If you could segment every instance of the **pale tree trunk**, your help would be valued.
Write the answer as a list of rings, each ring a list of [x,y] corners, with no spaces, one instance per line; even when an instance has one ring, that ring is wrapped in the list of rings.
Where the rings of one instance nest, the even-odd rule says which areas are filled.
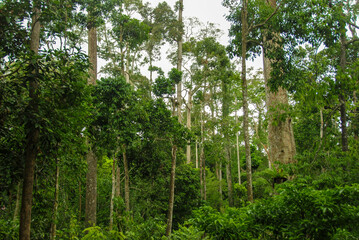
[[[285,109],[289,106],[288,99],[288,95],[286,90],[281,87],[280,86],[276,92],[271,92],[268,84],[271,76],[272,67],[271,66],[271,62],[263,53],[264,58],[264,73],[266,93],[266,101],[268,116],[268,142],[269,148],[268,150],[269,154],[268,158],[270,167],[276,161],[285,164],[294,162],[294,156],[296,152],[294,137],[291,120],[289,116],[283,121],[274,117],[282,114],[286,114]],[[264,44],[269,48],[274,47],[270,45],[276,44],[272,40],[264,38]],[[276,0],[269,0],[269,3],[273,9],[276,7]],[[274,36],[279,38],[279,34],[274,34]]]
[[[181,124],[182,122],[182,113],[181,109],[182,103],[182,81],[180,81],[177,85],[177,112],[178,120]],[[180,31],[181,31],[180,36],[178,40],[178,50],[177,69],[178,71],[182,71],[182,57],[183,59],[182,52],[183,38],[182,25]],[[183,12],[183,0],[179,0],[179,12],[178,21],[181,26],[183,23],[183,16],[182,18]]]
[[[238,174],[238,182],[240,186],[241,184],[241,175],[240,177],[241,173],[240,162],[239,145],[239,133],[237,130],[236,135],[236,148],[237,158]],[[237,110],[235,114],[236,126],[238,123],[238,119]]]
[[[112,187],[111,196],[110,207],[110,211],[109,230],[111,231],[113,228],[113,218],[114,206],[114,202],[116,187],[116,158],[113,159],[112,170]]]
[[[121,195],[121,172],[120,172],[121,170],[117,163],[116,166],[116,176],[115,193],[115,197],[116,199],[120,197]],[[116,210],[116,215],[118,219],[120,216],[120,212],[118,208]],[[121,231],[122,231],[122,229],[118,229]]]
[[[222,176],[222,161],[220,161],[219,166],[219,191],[221,203],[222,204],[223,197],[222,182],[223,177]]]
[[[127,47],[127,52],[126,50],[127,55],[126,57],[126,61],[125,68],[126,66],[125,75],[126,83],[131,84],[132,84],[130,80],[130,66],[129,68],[130,64],[130,51],[128,45]]]
[[[205,184],[206,186],[205,177],[205,172],[204,153],[204,126],[203,113],[204,109],[203,104],[202,102],[201,112],[200,117],[201,115],[201,135],[200,154],[200,176],[201,194],[201,199],[204,200],[206,199]]]
[[[86,226],[96,225],[96,221],[97,193],[97,159],[91,145],[94,143],[88,143],[89,150],[86,157],[88,168],[86,176],[86,195],[85,214],[85,218]],[[95,85],[97,78],[97,30],[93,23],[89,23],[88,36],[88,51],[89,61],[91,65],[89,72],[90,78],[89,76],[88,83],[90,85]]]
[[[191,120],[192,102],[192,94],[191,90],[188,94],[187,111],[187,129],[191,130]],[[188,142],[186,150],[186,154],[187,164],[190,164],[191,162],[191,147],[190,142]]]
[[[177,147],[173,143],[172,148],[172,165],[171,169],[170,188],[170,193],[169,204],[167,220],[166,236],[168,237],[171,233],[172,228],[173,216],[174,197],[175,191],[174,193],[175,187],[175,175],[176,157]]]
[[[60,171],[59,162],[57,158],[56,160],[56,167],[55,186],[55,198],[53,208],[53,213],[51,227],[50,234],[50,238],[51,240],[55,240],[56,238],[56,232],[57,224],[56,226],[58,211],[58,207],[59,189],[59,177]]]
[[[26,137],[25,158],[25,164],[23,181],[22,202],[20,216],[19,239],[22,240],[30,240],[31,218],[31,213],[33,193],[34,176],[35,164],[38,152],[38,147],[40,130],[36,126],[35,122],[29,121],[25,128],[29,130]],[[32,17],[30,43],[30,49],[33,53],[37,55],[38,53],[40,41],[40,9],[34,6],[34,13]],[[38,91],[37,93],[39,87],[35,76],[29,77],[29,93],[30,101],[28,106],[32,113],[38,113]],[[38,74],[35,71],[34,75]]]
[[[206,168],[204,152],[204,147],[202,144],[201,153],[201,157],[203,177],[203,200],[206,200],[207,198],[207,194],[206,177]]]
[[[195,145],[196,149],[195,148],[196,151],[196,168],[198,169],[199,168],[198,153],[198,142],[196,139],[196,147]]]
[[[13,218],[14,223],[17,219],[19,215],[20,209],[21,193],[21,181],[19,181],[17,187],[16,203],[13,217]]]
[[[320,108],[320,124],[321,122],[320,129],[320,139],[321,143],[324,135],[324,121],[323,114],[323,110],[324,109]]]
[[[229,205],[231,208],[234,204],[233,203],[233,192],[232,183],[231,166],[230,145],[230,140],[228,131],[229,129],[229,111],[230,113],[229,106],[230,96],[228,90],[228,83],[226,79],[223,79],[222,82],[223,95],[222,106],[222,125],[224,137],[224,147],[226,166],[226,175],[227,181],[228,199]]]
[[[226,160],[226,176],[227,180],[228,198],[229,206],[232,207],[234,206],[233,195],[233,189],[232,182],[231,169],[230,152],[230,150],[228,146],[227,146],[225,150]]]
[[[248,201],[253,202],[252,176],[251,157],[249,135],[248,111],[248,91],[246,75],[246,60],[247,46],[248,24],[247,20],[248,12],[248,0],[243,0],[242,21],[242,71],[241,75],[242,83],[243,108],[243,127],[245,147],[246,164],[247,182],[247,191]]]
[[[124,170],[125,176],[125,199],[126,211],[129,212],[130,210],[130,187],[129,189],[130,181],[129,175],[128,162],[126,153],[126,149],[124,146],[123,153]]]

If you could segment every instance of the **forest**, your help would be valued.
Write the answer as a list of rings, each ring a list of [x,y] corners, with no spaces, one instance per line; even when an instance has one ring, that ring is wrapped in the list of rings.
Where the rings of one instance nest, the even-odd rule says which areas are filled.
[[[179,0],[174,4],[164,1],[157,3],[139,0],[1,0],[0,8],[0,239],[125,240],[171,240],[308,239],[359,239],[359,39],[359,0],[222,0],[221,4],[227,9],[226,19],[230,24],[230,29],[219,29],[215,23],[201,21],[195,16],[185,17],[186,1]],[[249,66],[249,61],[262,58],[263,65],[259,70]],[[223,35],[229,35],[229,42],[224,46],[218,39]],[[206,6],[195,11],[206,11]]]

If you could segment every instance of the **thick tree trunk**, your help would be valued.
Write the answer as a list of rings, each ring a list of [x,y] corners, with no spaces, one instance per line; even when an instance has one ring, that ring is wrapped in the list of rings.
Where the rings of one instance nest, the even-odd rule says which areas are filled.
[[[280,87],[278,88],[277,92],[271,92],[269,88],[268,83],[270,76],[271,69],[270,64],[270,60],[266,58],[264,60],[264,72],[266,85],[267,105],[267,109],[269,117],[268,126],[269,161],[270,166],[276,161],[286,164],[295,162],[294,157],[296,151],[294,137],[291,120],[288,116],[283,122],[275,117],[281,114],[285,114],[284,106],[288,106],[288,98],[286,90]]]
[[[50,234],[50,238],[51,240],[55,240],[56,238],[56,230],[57,226],[56,221],[57,223],[58,207],[59,189],[59,177],[60,171],[59,162],[57,158],[56,163],[56,168],[55,185],[55,189],[53,211],[51,227]]]
[[[33,121],[29,121],[26,127],[28,129],[28,133],[26,137],[25,160],[25,165],[23,181],[22,202],[20,216],[19,239],[22,240],[30,240],[31,218],[31,213],[33,193],[34,175],[35,165],[36,159],[38,152],[38,148],[39,136],[40,132],[38,127],[36,127],[35,117],[38,110],[38,85],[37,81],[34,76],[29,78],[29,93],[30,101],[28,106],[33,117]],[[40,41],[40,10],[35,7],[34,12],[32,19],[31,36],[30,49],[34,54],[38,54],[39,47]]]
[[[97,159],[91,145],[94,143],[88,143],[90,149],[89,150],[86,157],[88,168],[86,176],[86,193],[85,216],[85,221],[87,226],[96,225],[96,220],[97,212],[96,214],[97,202]],[[95,85],[97,78],[97,30],[93,23],[89,23],[88,36],[88,51],[89,61],[91,65],[89,72],[90,76],[88,80],[88,85]]]
[[[168,210],[167,221],[166,236],[168,237],[171,233],[172,229],[173,215],[174,197],[175,193],[175,178],[176,160],[176,156],[177,148],[174,144],[172,147],[172,164],[171,168],[170,185],[170,191],[169,206]]]
[[[124,146],[123,153],[123,161],[124,165],[125,181],[125,199],[126,211],[129,212],[130,210],[130,187],[129,189],[130,184],[129,171],[128,166],[128,162],[126,152],[126,150]]]
[[[241,75],[242,83],[243,110],[243,127],[245,147],[246,164],[247,182],[247,191],[248,201],[253,202],[252,176],[251,157],[250,147],[249,134],[248,111],[248,90],[246,76],[246,60],[247,46],[248,24],[247,20],[248,8],[248,0],[243,0],[242,23],[242,71]]]
[[[268,136],[269,154],[268,159],[270,168],[275,161],[285,164],[294,162],[294,156],[296,152],[295,142],[294,137],[292,126],[291,117],[286,117],[284,121],[281,120],[276,117],[282,114],[286,114],[285,109],[289,106],[288,102],[288,98],[287,91],[280,86],[276,92],[271,92],[268,84],[271,76],[272,67],[271,66],[271,62],[263,53],[264,59],[264,73],[266,93],[266,102],[268,115],[269,119],[268,124]],[[274,43],[272,39],[264,39],[265,45],[270,49]],[[269,3],[272,8],[276,8],[276,0],[270,0]],[[275,37],[279,37],[279,34],[274,34]]]

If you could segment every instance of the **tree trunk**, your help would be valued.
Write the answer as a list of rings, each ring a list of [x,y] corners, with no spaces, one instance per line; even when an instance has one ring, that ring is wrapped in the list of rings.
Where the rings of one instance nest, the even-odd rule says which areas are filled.
[[[182,71],[182,56],[183,34],[182,29],[183,19],[182,14],[183,16],[183,0],[179,0],[179,12],[178,21],[181,27],[180,32],[181,30],[178,41],[178,50],[177,69],[178,71]],[[177,112],[178,120],[181,124],[182,122],[182,114],[181,110],[182,102],[182,81],[180,81],[177,85]]]
[[[130,191],[129,187],[130,183],[129,173],[128,164],[126,153],[126,149],[124,146],[123,151],[123,160],[124,164],[125,182],[125,199],[126,211],[129,212],[130,210]]]
[[[225,150],[226,158],[226,174],[227,182],[228,194],[228,198],[229,206],[232,207],[234,206],[233,195],[233,189],[232,182],[231,169],[230,152],[230,150],[228,146],[227,146]]]
[[[176,155],[177,149],[176,145],[172,145],[172,164],[171,168],[170,185],[170,194],[168,211],[167,220],[166,236],[168,237],[171,233],[172,229],[173,215],[174,197],[175,193],[175,179],[176,159]]]
[[[88,166],[88,170],[86,176],[86,195],[85,214],[85,218],[86,226],[90,227],[91,226],[96,225],[96,220],[97,198],[97,160],[95,155],[92,149],[91,148],[87,154],[86,158]]]
[[[97,159],[91,145],[92,143],[88,143],[89,150],[86,157],[88,168],[86,176],[86,195],[85,214],[85,218],[86,226],[96,225],[96,221],[97,195]],[[90,78],[89,76],[88,83],[90,85],[95,85],[97,78],[97,30],[93,23],[91,22],[88,29],[88,51],[89,61],[91,65],[89,72]]]
[[[231,208],[234,204],[233,203],[233,192],[232,183],[231,166],[230,145],[230,139],[228,131],[229,131],[229,115],[230,111],[229,106],[230,98],[230,94],[228,90],[228,84],[227,79],[223,79],[222,82],[223,95],[222,106],[222,126],[224,138],[224,148],[226,164],[226,175],[227,181],[228,199],[229,205]]]
[[[343,152],[348,151],[348,138],[347,123],[346,102],[344,82],[342,80],[340,81],[339,82],[339,86],[340,90],[339,91],[340,109],[340,113],[342,137],[342,150]],[[340,38],[341,42],[340,57],[340,71],[344,74],[345,74],[347,61],[346,56],[346,42],[347,42],[345,33],[342,33]]]
[[[264,62],[264,72],[266,95],[266,100],[267,110],[269,118],[268,125],[268,134],[269,156],[268,158],[270,167],[275,161],[285,164],[295,162],[294,157],[296,150],[293,131],[292,127],[291,118],[287,117],[283,122],[275,117],[282,114],[286,114],[285,109],[289,106],[288,101],[288,96],[286,90],[281,87],[275,92],[270,91],[269,82],[272,69],[271,62],[265,55],[266,50],[264,48]],[[274,42],[270,39],[265,38],[264,41],[267,48],[273,47]],[[276,0],[270,0],[269,3],[272,8],[276,8]],[[280,38],[279,34],[274,34],[274,37]]]
[[[116,158],[113,159],[112,172],[112,187],[111,196],[110,207],[110,211],[109,230],[111,231],[113,228],[113,218],[114,206],[114,202],[116,187]]]
[[[28,133],[26,137],[25,160],[25,165],[23,181],[22,202],[20,216],[19,239],[22,240],[30,240],[31,218],[31,213],[33,193],[34,176],[35,164],[38,152],[38,146],[40,130],[36,125],[36,114],[38,111],[38,84],[35,76],[29,77],[29,93],[30,101],[28,106],[31,114],[34,119],[28,122],[25,129],[28,129]],[[32,19],[31,35],[30,42],[30,49],[34,54],[38,54],[39,47],[40,41],[40,10],[35,7],[34,12]],[[35,71],[34,75],[38,74]]]
[[[19,215],[20,209],[21,193],[21,181],[19,181],[17,187],[16,202],[13,218],[14,223],[17,219]]]
[[[202,146],[201,151],[201,159],[202,165],[203,181],[203,200],[205,200],[206,202],[207,196],[206,179],[206,168],[204,152],[204,146]]]
[[[192,94],[191,90],[188,94],[187,111],[187,129],[191,130],[191,120],[192,102]],[[188,142],[186,150],[186,154],[187,164],[190,164],[191,162],[191,147],[190,142]]]
[[[198,169],[199,168],[198,153],[198,142],[196,139],[196,147],[195,145],[196,149],[195,148],[196,151],[196,168]]]
[[[120,168],[116,163],[116,186],[115,197],[120,197],[121,195],[121,177]]]
[[[237,158],[238,174],[238,182],[240,186],[241,184],[241,178],[240,174],[241,176],[240,162],[239,145],[239,134],[237,130],[236,135],[236,142]],[[235,114],[236,122],[236,126],[238,123],[238,119],[237,110]]]
[[[176,162],[176,158],[177,146],[173,144],[172,149],[172,163],[171,167],[170,186],[170,192],[167,221],[166,235],[167,237],[171,234],[172,228],[173,216],[173,212],[175,188],[175,180]],[[182,113],[181,109],[182,103],[182,82],[180,81],[177,85],[177,114],[179,123],[182,123]],[[183,36],[182,29],[180,29],[181,33],[178,40],[177,70],[180,71],[182,70],[182,50]],[[181,26],[183,23],[182,15],[183,13],[183,0],[179,0],[179,13],[178,20]],[[173,103],[174,107],[175,109],[175,103],[174,105]]]
[[[56,160],[56,168],[55,187],[55,198],[53,208],[53,213],[51,227],[50,234],[50,238],[51,240],[55,240],[56,238],[56,230],[57,224],[56,226],[58,211],[58,207],[59,189],[59,175],[60,171],[59,162],[57,158]]]
[[[243,0],[242,23],[242,71],[241,75],[242,81],[242,86],[243,108],[243,127],[245,147],[246,162],[247,184],[247,191],[248,201],[253,202],[252,176],[251,158],[250,147],[249,134],[248,111],[248,90],[246,76],[246,60],[247,46],[248,24],[247,20],[248,10],[248,0]]]
[[[222,204],[223,197],[222,184],[222,178],[223,180],[222,173],[222,161],[220,161],[219,166],[219,191],[221,203]]]

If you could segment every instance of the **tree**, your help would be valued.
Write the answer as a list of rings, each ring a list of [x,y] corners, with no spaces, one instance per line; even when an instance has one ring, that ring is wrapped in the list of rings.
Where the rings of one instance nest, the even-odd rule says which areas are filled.
[[[21,210],[20,215],[20,219],[19,238],[22,240],[30,240],[31,218],[32,196],[34,177],[34,172],[36,159],[38,152],[38,148],[40,129],[36,126],[36,122],[29,122],[26,127],[28,132],[27,135],[27,141],[25,153],[25,163],[23,187],[22,198]],[[35,5],[33,11],[32,24],[31,31],[30,50],[30,54],[35,57],[38,54],[40,42],[40,10],[38,5]],[[33,76],[29,78],[29,94],[30,100],[29,104],[30,114],[36,119],[34,116],[38,113],[38,85],[36,77],[39,74],[36,70],[35,66],[31,66],[33,67],[32,73],[28,72]]]

